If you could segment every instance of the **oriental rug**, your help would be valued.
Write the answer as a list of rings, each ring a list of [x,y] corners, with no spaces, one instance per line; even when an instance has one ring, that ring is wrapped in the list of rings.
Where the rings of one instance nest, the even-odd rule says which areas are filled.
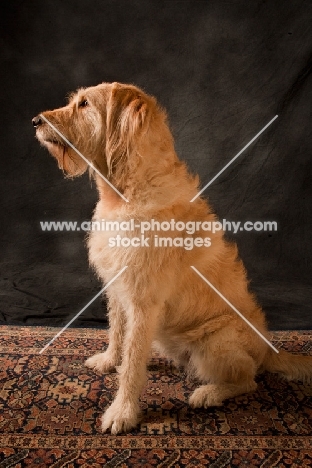
[[[100,433],[100,417],[113,398],[117,388],[117,373],[100,376],[83,366],[85,359],[107,345],[107,334],[106,330],[86,329],[68,329],[42,354],[38,353],[60,329],[50,327],[32,327],[0,326],[0,467],[58,468],[145,467],[244,467],[279,468],[312,466],[312,387],[298,382],[286,382],[271,374],[264,374],[258,377],[258,388],[256,392],[229,400],[222,407],[206,409],[191,409],[187,403],[188,397],[198,384],[188,379],[183,370],[175,368],[172,363],[156,353],[152,355],[148,370],[148,381],[141,397],[142,420],[136,429],[127,434],[115,436]],[[312,332],[306,331],[272,332],[272,343],[278,348],[283,348],[295,353],[312,354]]]

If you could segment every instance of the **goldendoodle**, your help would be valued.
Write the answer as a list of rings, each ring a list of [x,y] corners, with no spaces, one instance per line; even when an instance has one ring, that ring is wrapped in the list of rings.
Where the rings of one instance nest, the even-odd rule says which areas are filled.
[[[265,316],[248,287],[244,266],[238,255],[236,245],[225,240],[223,231],[209,232],[203,227],[218,220],[209,205],[201,196],[190,202],[198,193],[199,178],[190,174],[185,164],[178,159],[165,113],[156,100],[135,86],[116,83],[103,83],[97,86],[78,90],[63,108],[44,112],[33,119],[37,138],[56,159],[60,168],[70,177],[82,175],[91,163],[90,171],[96,180],[99,196],[93,220],[112,222],[113,230],[92,230],[88,237],[89,260],[104,284],[108,283],[127,265],[126,270],[111,283],[106,292],[109,306],[110,335],[108,350],[87,359],[86,366],[105,373],[117,368],[119,376],[119,387],[116,397],[102,417],[102,431],[110,429],[113,435],[137,426],[139,413],[139,396],[145,381],[147,364],[153,342],[169,357],[188,368],[203,384],[189,397],[192,407],[205,407],[221,405],[224,400],[256,389],[255,377],[258,372],[265,370],[279,373],[287,379],[310,380],[312,373],[312,357],[291,355],[283,350],[277,354],[190,266],[195,267],[264,337],[268,338]]]

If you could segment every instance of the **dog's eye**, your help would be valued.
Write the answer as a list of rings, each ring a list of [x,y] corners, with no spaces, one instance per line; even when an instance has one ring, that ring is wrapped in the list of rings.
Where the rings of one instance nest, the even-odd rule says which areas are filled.
[[[81,101],[78,106],[79,108],[86,107],[88,106],[88,102],[85,98],[85,100]]]

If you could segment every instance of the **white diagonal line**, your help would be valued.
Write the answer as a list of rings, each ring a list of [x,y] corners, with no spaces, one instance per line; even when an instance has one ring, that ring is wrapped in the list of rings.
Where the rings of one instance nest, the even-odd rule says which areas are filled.
[[[247,149],[264,131],[278,118],[277,114],[268,124],[266,124],[258,134],[250,140],[248,144],[244,146],[244,147],[231,161],[224,166],[222,170],[218,173],[201,189],[198,194],[189,201],[193,202],[202,192],[206,190],[206,188],[212,184],[232,163],[243,153],[245,149]]]
[[[59,337],[76,319],[79,316],[86,310],[91,303],[105,291],[125,270],[128,267],[126,266],[121,269],[117,275],[113,278],[101,289],[99,293],[97,293],[89,303],[81,309],[81,311],[72,319],[70,321],[61,331],[57,333],[54,337],[39,353],[40,354],[41,354]]]
[[[40,114],[40,116],[60,137],[80,156],[97,174],[122,198],[127,202],[129,202],[129,200],[120,192],[118,190],[105,176],[103,176],[99,170],[81,153],[64,135],[42,114]]]
[[[227,304],[245,321],[262,339],[277,353],[279,353],[279,352],[259,331],[252,323],[245,318],[243,314],[242,314],[224,297],[207,279],[193,266],[190,267],[210,286]]]

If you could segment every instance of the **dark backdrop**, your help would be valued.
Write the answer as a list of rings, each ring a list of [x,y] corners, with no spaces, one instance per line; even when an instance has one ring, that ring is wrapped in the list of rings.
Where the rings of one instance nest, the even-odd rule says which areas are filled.
[[[165,1],[85,0],[33,0],[28,2],[12,0],[1,4],[1,150],[2,154],[1,185],[1,292],[0,319],[2,323],[38,325],[63,325],[99,291],[100,285],[88,267],[83,233],[41,233],[39,220],[89,220],[97,198],[96,191],[86,175],[73,181],[65,180],[53,160],[34,138],[31,118],[41,111],[63,105],[67,94],[78,87],[98,84],[103,81],[131,82],[155,95],[168,112],[179,156],[187,161],[192,171],[199,172],[203,186],[277,113],[280,117],[235,163],[206,190],[205,194],[220,217],[232,220],[277,220],[278,232],[240,233],[234,236],[252,281],[251,285],[267,313],[271,329],[297,329],[312,328],[311,301],[311,149],[312,145],[311,124],[311,34],[312,2],[308,0],[234,0],[169,0]],[[104,326],[106,322],[104,307],[98,299],[76,322],[74,326]]]

